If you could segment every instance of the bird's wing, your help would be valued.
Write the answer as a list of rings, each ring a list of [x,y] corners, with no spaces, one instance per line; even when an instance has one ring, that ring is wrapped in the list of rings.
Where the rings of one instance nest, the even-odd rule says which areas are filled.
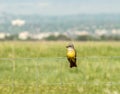
[[[76,57],[74,58],[68,58],[69,64],[70,62],[70,67],[77,67],[76,62]]]

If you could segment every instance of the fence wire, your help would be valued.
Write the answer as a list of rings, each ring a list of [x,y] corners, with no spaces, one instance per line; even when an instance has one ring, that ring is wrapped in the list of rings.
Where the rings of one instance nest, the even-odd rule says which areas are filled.
[[[29,60],[42,59],[52,59],[50,58],[55,59],[66,59],[66,57],[42,57],[36,58],[32,58],[26,57],[28,58],[20,57],[18,58],[0,58],[0,60]],[[117,59],[118,58],[119,60],[120,56],[83,56],[85,57],[82,56],[80,57],[75,57],[78,59]]]
[[[67,61],[66,57],[52,57],[54,58],[48,57],[32,58],[16,58],[12,57],[14,58],[0,58],[0,65],[4,63],[6,60],[7,62],[7,63],[11,62],[12,66],[10,70],[12,70],[11,77],[13,77],[9,80],[11,81],[10,83],[4,82],[0,82],[0,87],[2,86],[7,87],[11,87],[11,90],[12,94],[15,94],[15,87],[19,86],[23,87],[21,86],[25,86],[27,87],[32,86],[36,88],[35,93],[35,94],[39,94],[39,90],[40,86],[45,86],[43,85],[52,86],[59,86],[61,87],[65,85],[91,85],[95,86],[100,85],[108,85],[112,86],[113,85],[118,85],[119,87],[120,83],[120,80],[116,82],[111,80],[112,81],[102,81],[104,82],[96,81],[92,81],[92,82],[84,80],[81,82],[75,83],[77,82],[64,82],[64,78],[62,77],[63,73],[64,75],[65,65],[63,65],[63,61],[66,62],[68,62]],[[39,82],[41,77],[42,77],[44,73],[41,73],[39,70],[39,68],[43,68],[44,71],[45,68],[41,66],[41,62],[44,63],[45,63],[49,61],[51,59],[52,59],[52,63],[53,61],[57,63],[59,62],[58,66],[60,67],[57,67],[61,69],[57,69],[60,71],[60,81],[58,82],[51,82],[49,83],[50,82],[41,83]],[[17,63],[21,64],[24,63],[24,64],[19,66],[23,67],[26,66],[26,67],[27,68],[28,65],[28,67],[32,67],[28,64],[32,63],[35,69],[33,73],[33,77],[34,76],[35,76],[35,80],[31,80],[34,81],[35,81],[35,82],[31,84],[30,82],[25,83],[21,82],[18,81],[16,84],[16,71],[20,71],[17,68]],[[104,60],[106,59],[110,61],[113,59],[117,60],[117,63],[120,63],[120,56],[88,56],[84,57],[78,57],[76,58],[80,61],[85,60],[93,60],[97,59],[100,60]],[[46,67],[52,67],[56,65],[53,64],[53,66],[51,65],[46,65],[42,64]],[[28,72],[27,73],[29,74],[25,74],[27,75],[30,74],[31,77],[32,74],[28,71],[31,71],[31,70],[26,69]],[[51,72],[53,71],[49,70],[44,72],[48,73],[48,75],[46,77],[49,76],[50,71]],[[5,67],[8,68],[9,64],[7,64],[6,63]],[[32,78],[28,77],[28,80]],[[70,68],[67,70],[70,70],[72,72]],[[61,94],[62,94],[62,90],[61,89]],[[3,67],[5,66],[1,66],[1,68]],[[23,78],[24,76],[23,74],[23,76],[21,75]],[[67,63],[65,64],[68,65]],[[55,78],[50,78],[53,79]],[[87,66],[86,64],[85,66]],[[68,67],[70,66],[66,66]],[[23,71],[25,71],[24,69]],[[18,73],[17,75],[19,75]],[[47,78],[43,78],[45,79]],[[45,59],[45,62],[44,61]],[[2,70],[1,71],[2,73]]]

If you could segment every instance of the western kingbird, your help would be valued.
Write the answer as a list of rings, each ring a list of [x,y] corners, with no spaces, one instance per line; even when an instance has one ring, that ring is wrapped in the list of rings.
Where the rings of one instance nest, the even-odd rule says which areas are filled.
[[[76,51],[73,44],[68,44],[70,45],[66,46],[67,50],[67,58],[70,64],[70,68],[75,67],[77,67],[76,60]]]

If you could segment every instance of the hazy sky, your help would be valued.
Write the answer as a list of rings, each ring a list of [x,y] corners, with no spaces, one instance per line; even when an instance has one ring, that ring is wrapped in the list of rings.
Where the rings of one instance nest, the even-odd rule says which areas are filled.
[[[120,0],[0,0],[0,13],[5,12],[19,14],[33,14],[50,15],[60,15],[77,14],[81,14],[85,13],[88,14],[105,13],[120,13]]]

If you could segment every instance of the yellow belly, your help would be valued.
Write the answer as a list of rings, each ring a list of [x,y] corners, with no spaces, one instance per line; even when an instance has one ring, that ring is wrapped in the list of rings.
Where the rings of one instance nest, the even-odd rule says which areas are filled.
[[[75,56],[75,52],[73,51],[69,52],[67,52],[67,57],[72,58],[76,57]]]

